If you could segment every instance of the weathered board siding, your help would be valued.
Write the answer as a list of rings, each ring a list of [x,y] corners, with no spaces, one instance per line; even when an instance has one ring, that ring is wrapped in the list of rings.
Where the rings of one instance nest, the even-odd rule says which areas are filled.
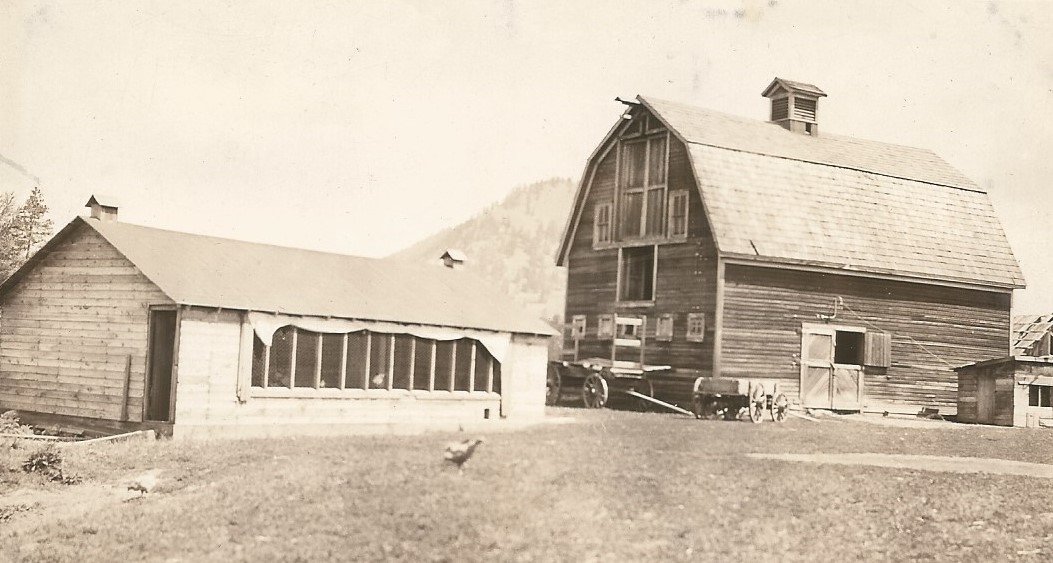
[[[1053,407],[1029,407],[1029,384],[1053,386],[1053,367],[1047,359],[1007,357],[994,362],[958,368],[958,421],[963,422],[1022,427],[1053,423]],[[981,415],[979,403],[982,399],[978,382],[982,379],[992,380],[993,400],[989,406],[990,417],[985,421]]]
[[[858,327],[892,333],[891,366],[885,370],[867,369],[864,375],[864,408],[872,410],[915,410],[920,406],[938,406],[941,413],[955,413],[957,400],[957,377],[951,368],[977,361],[1004,356],[1009,348],[1010,322],[1009,294],[764,267],[728,265],[726,269],[723,327],[722,372],[723,376],[775,378],[781,380],[792,399],[798,399],[800,371],[794,360],[801,352],[801,324],[821,322],[816,315],[833,313],[835,297],[843,297],[845,305],[830,324]]]
[[[514,335],[502,371],[502,395],[460,392],[416,392],[397,390],[367,390],[303,389],[289,390],[288,396],[275,396],[275,390],[268,389],[265,396],[254,396],[251,389],[243,402],[238,399],[238,379],[248,377],[252,357],[251,338],[243,338],[243,331],[252,331],[241,312],[192,309],[183,311],[180,328],[178,388],[173,436],[177,438],[200,436],[256,436],[294,434],[338,434],[380,429],[394,433],[411,431],[423,427],[441,425],[456,428],[457,424],[484,420],[484,410],[496,421],[502,413],[510,419],[529,422],[544,417],[545,374],[547,359],[547,342],[545,338]]]
[[[142,421],[148,335],[148,306],[154,304],[171,304],[170,300],[134,266],[93,230],[83,227],[70,234],[69,239],[44,258],[0,303],[0,404],[2,409],[18,409],[52,414],[118,420],[121,415],[127,357],[131,356],[131,376],[128,401],[129,421]]]
[[[671,398],[665,387],[681,389],[686,386],[681,380],[712,374],[712,350],[716,286],[716,250],[684,145],[671,136],[669,148],[669,190],[687,189],[689,194],[688,235],[686,241],[663,243],[658,246],[658,267],[654,304],[643,307],[628,307],[617,303],[618,249],[593,250],[594,207],[599,203],[613,202],[615,195],[616,150],[611,150],[598,164],[568,256],[568,286],[566,316],[568,322],[575,315],[587,315],[586,336],[579,344],[579,357],[610,357],[611,341],[596,339],[597,316],[603,314],[634,314],[647,316],[647,338],[646,363],[670,365],[684,371],[670,382],[663,380],[656,383],[655,395]],[[687,313],[705,312],[706,330],[703,343],[686,341]],[[672,342],[659,342],[654,338],[657,318],[664,314],[674,314],[674,332]],[[575,346],[567,330],[564,334],[564,352],[571,354]],[[624,350],[625,359],[633,360],[633,350]]]

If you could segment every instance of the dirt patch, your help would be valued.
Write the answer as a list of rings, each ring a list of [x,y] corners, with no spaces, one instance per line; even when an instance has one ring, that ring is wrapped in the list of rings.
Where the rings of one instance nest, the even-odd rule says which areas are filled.
[[[20,489],[5,494],[0,502],[0,508],[10,515],[0,525],[0,538],[8,534],[30,530],[47,520],[78,517],[138,497],[139,493],[128,491],[126,487],[107,484],[83,484],[54,490]]]
[[[843,454],[774,454],[756,453],[746,455],[753,458],[800,462],[848,465],[860,465],[941,472],[966,473],[984,473],[1004,475],[1014,475],[1053,479],[1053,465],[985,458],[890,454],[857,453]]]

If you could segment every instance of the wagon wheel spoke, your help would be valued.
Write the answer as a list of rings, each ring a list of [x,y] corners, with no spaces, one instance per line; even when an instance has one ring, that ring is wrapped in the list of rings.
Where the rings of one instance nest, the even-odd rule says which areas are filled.
[[[587,408],[602,408],[607,404],[609,391],[607,383],[601,375],[593,373],[587,376],[583,384],[583,402]]]
[[[771,417],[774,422],[783,422],[786,418],[789,405],[789,400],[785,394],[779,393],[773,400],[771,410]]]
[[[644,380],[631,389],[637,393],[650,397],[654,397],[653,385],[650,381]],[[637,398],[636,401],[638,410],[645,412],[651,411],[652,404],[646,400]]]
[[[759,423],[762,421],[764,410],[764,401],[762,400],[760,401],[754,401],[750,403],[749,408],[749,414],[751,421],[755,423]]]

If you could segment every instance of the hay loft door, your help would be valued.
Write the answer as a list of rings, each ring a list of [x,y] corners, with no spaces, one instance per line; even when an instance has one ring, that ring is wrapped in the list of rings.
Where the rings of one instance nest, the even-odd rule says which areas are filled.
[[[803,407],[842,410],[861,410],[863,395],[863,357],[865,344],[864,331],[857,328],[825,326],[803,326],[802,331],[802,340],[800,397]]]
[[[151,309],[149,317],[149,331],[148,368],[145,393],[145,420],[170,422],[173,418],[174,405],[173,396],[174,387],[173,382],[177,329],[177,310]]]

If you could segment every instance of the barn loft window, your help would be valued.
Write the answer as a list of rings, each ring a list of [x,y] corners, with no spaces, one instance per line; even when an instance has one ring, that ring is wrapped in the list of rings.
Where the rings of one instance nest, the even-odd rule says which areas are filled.
[[[439,341],[406,334],[394,334],[363,331],[341,334],[323,334],[287,326],[275,330],[271,346],[265,346],[258,336],[254,338],[251,384],[253,388],[267,389],[282,388],[434,391],[501,392],[501,366],[483,345],[473,339]]]
[[[1041,385],[1029,385],[1029,406],[1036,407],[1049,407],[1053,406],[1053,402],[1051,402],[1051,390],[1053,387]]]
[[[619,295],[619,301],[654,301],[654,282],[656,267],[656,247],[652,246],[620,248]]]
[[[612,203],[599,204],[595,209],[594,234],[593,240],[594,245],[604,244],[612,242]]]
[[[619,235],[622,240],[637,238],[663,236],[665,229],[667,174],[667,133],[663,132],[656,135],[622,142],[620,159],[621,165],[619,176]]]
[[[669,314],[662,314],[657,318],[656,333],[656,340],[661,341],[672,341],[673,337],[674,323],[673,315]]]
[[[685,190],[677,190],[670,193],[669,215],[668,224],[670,237],[683,238],[687,236],[688,220],[688,192]]]
[[[705,313],[688,313],[687,318],[687,327],[686,340],[694,342],[701,342],[704,340],[705,328]]]

